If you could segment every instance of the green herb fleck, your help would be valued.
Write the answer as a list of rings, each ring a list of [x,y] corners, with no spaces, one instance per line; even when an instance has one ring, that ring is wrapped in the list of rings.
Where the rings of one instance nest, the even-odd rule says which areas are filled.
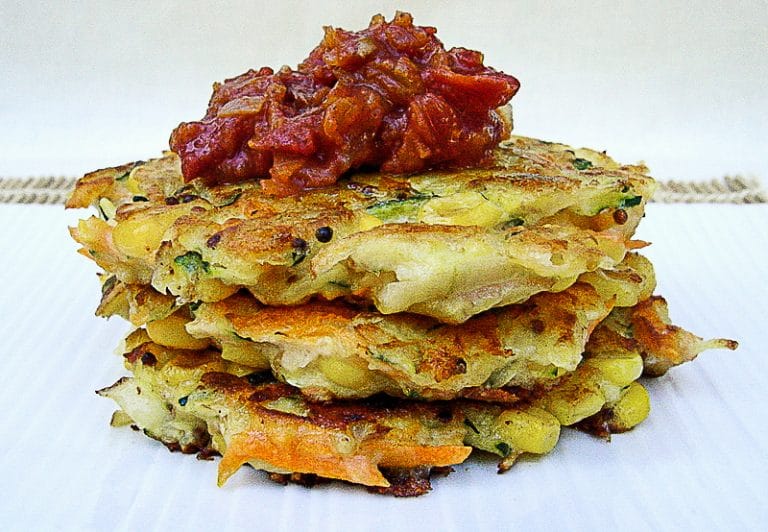
[[[189,307],[190,311],[194,312],[198,310],[202,303],[202,301],[196,301],[189,303]]]
[[[228,206],[232,204],[239,199],[239,198],[242,194],[242,190],[237,190],[236,192],[224,199],[223,200],[222,202],[217,205],[217,207],[221,207]]]
[[[408,390],[407,394],[406,394],[408,399],[412,399],[417,400],[422,398],[421,396],[417,391],[413,390]]]
[[[123,181],[127,179],[132,171],[139,166],[145,164],[145,161],[137,161],[132,163],[128,169],[123,172],[118,174],[114,176],[115,181]]]
[[[477,434],[480,434],[480,431],[478,429],[474,424],[469,418],[465,418],[464,420],[464,424]]]
[[[508,228],[523,226],[525,222],[524,221],[523,219],[518,217],[514,217],[506,221],[502,224],[502,229],[510,229]]]
[[[117,282],[117,278],[115,276],[111,276],[103,283],[101,291],[103,296],[107,294],[112,291],[115,286]],[[91,251],[93,250],[89,250],[89,252]]]
[[[642,201],[642,196],[633,196],[622,199],[618,204],[618,208],[624,208],[631,207],[639,205]]]
[[[174,259],[174,263],[180,266],[185,270],[187,274],[191,275],[202,272],[209,273],[210,269],[210,264],[202,259],[202,256],[199,252],[191,251],[183,255],[178,256]]]
[[[370,356],[376,360],[378,360],[388,364],[395,365],[394,361],[390,359],[385,355],[379,352],[375,352],[369,349],[367,351]]]
[[[509,455],[511,451],[511,447],[506,443],[505,442],[501,442],[495,445],[496,449],[501,453],[501,455],[505,457]]]
[[[305,259],[306,255],[306,251],[300,250],[294,250],[291,255],[292,261],[291,267],[298,265]]]
[[[293,249],[291,253],[292,262],[291,266],[295,266],[302,262],[308,254],[309,250],[309,246],[307,242],[302,238],[294,238],[292,245]]]
[[[425,195],[417,195],[404,199],[393,199],[379,202],[367,208],[365,212],[383,221],[415,217],[421,206],[433,196]]]
[[[136,195],[132,197],[132,201],[135,202],[148,202],[149,200],[147,197],[139,195]]]
[[[104,220],[109,220],[115,217],[116,213],[116,207],[112,201],[105,197],[101,197],[98,202],[98,208]]]
[[[575,158],[573,161],[573,166],[578,170],[582,171],[593,166],[592,162],[586,159],[579,158]]]

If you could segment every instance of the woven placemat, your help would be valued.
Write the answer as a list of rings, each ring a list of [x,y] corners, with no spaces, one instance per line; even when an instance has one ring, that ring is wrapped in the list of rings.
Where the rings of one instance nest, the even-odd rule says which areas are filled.
[[[757,179],[748,179],[738,176],[727,176],[721,179],[700,182],[692,181],[660,181],[652,201],[660,203],[730,203],[743,204],[768,202],[768,195]]]
[[[686,181],[659,181],[659,186],[652,201],[663,203],[728,203],[743,204],[768,202],[768,195],[757,179],[748,179],[738,176],[698,182]],[[31,177],[29,178],[0,178],[0,203],[41,204],[63,204],[77,178],[63,177]]]
[[[27,178],[0,178],[0,203],[43,204],[63,204],[74,186],[77,178],[63,177],[31,177]]]

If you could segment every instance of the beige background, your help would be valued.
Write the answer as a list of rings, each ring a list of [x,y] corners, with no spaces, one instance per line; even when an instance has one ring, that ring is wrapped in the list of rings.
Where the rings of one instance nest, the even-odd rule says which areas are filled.
[[[178,122],[201,117],[213,82],[236,75],[250,67],[296,65],[321,38],[325,23],[355,30],[366,26],[371,15],[379,11],[390,17],[398,7],[413,12],[417,24],[437,26],[439,36],[447,46],[459,45],[485,51],[487,64],[517,76],[523,85],[514,102],[517,133],[603,149],[626,163],[644,159],[658,178],[707,179],[732,172],[768,177],[768,2],[735,2],[440,2],[432,1],[266,2],[262,1],[86,2],[35,3],[0,1],[0,176],[78,174],[95,168],[153,156],[166,147],[169,133]]]

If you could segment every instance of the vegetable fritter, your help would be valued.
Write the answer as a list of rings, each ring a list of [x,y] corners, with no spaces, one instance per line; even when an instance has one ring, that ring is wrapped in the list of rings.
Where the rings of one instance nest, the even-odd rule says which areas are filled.
[[[130,319],[136,325],[145,325],[152,340],[168,347],[201,349],[213,342],[225,359],[257,369],[270,369],[279,379],[301,389],[304,394],[316,400],[362,398],[381,393],[401,397],[440,400],[476,395],[479,387],[487,389],[516,386],[528,389],[555,384],[562,375],[576,368],[591,332],[615,306],[628,306],[650,297],[656,283],[651,262],[633,252],[614,270],[583,274],[579,281],[562,292],[540,292],[523,303],[484,312],[459,325],[446,325],[432,318],[411,314],[384,315],[342,303],[315,301],[293,307],[265,307],[244,292],[221,301],[175,307],[173,299],[141,286],[123,286],[118,282],[107,282],[99,312],[103,315],[118,314]]]
[[[644,420],[650,409],[648,394],[637,381],[644,369],[657,367],[662,359],[671,363],[695,356],[686,342],[659,343],[648,340],[674,328],[676,335],[694,336],[680,329],[651,319],[651,330],[640,339],[626,338],[611,328],[626,315],[638,319],[664,315],[666,306],[662,298],[654,298],[627,309],[615,309],[616,316],[599,325],[586,346],[584,361],[549,390],[541,390],[506,404],[464,400],[424,402],[377,396],[366,400],[316,403],[308,400],[297,388],[275,381],[269,372],[253,372],[251,368],[223,359],[217,349],[187,350],[169,348],[152,342],[147,332],[139,328],[126,339],[126,366],[133,374],[98,393],[116,401],[122,409],[113,416],[113,424],[133,424],[174,451],[223,454],[219,467],[220,485],[245,463],[272,473],[275,478],[302,481],[315,476],[363,484],[381,492],[399,495],[420,495],[430,488],[428,482],[404,482],[432,469],[463,462],[474,448],[500,455],[500,470],[507,470],[521,454],[545,454],[555,446],[562,426],[575,426],[602,435],[626,431]],[[718,347],[735,348],[735,342],[717,340],[696,343],[696,350]]]
[[[640,166],[620,166],[603,154],[517,136],[496,150],[496,168],[428,172],[413,176],[357,173],[333,186],[281,199],[266,196],[256,183],[214,187],[182,182],[177,156],[169,154],[162,159],[95,172],[81,179],[67,205],[71,207],[98,206],[103,217],[83,220],[72,232],[85,254],[124,284],[152,285],[158,292],[177,296],[181,302],[220,301],[244,287],[265,305],[297,305],[314,296],[372,302],[381,313],[413,312],[458,324],[485,310],[524,301],[541,291],[560,291],[573,284],[581,273],[616,267],[629,249],[644,245],[630,240],[655,185]]]

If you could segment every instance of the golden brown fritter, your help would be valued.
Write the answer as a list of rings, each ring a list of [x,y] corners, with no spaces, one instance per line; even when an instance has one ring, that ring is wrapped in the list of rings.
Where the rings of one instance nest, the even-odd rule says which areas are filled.
[[[665,374],[670,368],[693,360],[702,352],[709,349],[724,349],[735,350],[738,346],[738,341],[727,339],[703,339],[673,324],[669,319],[667,302],[662,296],[653,296],[630,308],[616,309],[595,333],[601,335],[596,341],[596,345],[607,346],[631,346],[643,356],[644,376],[657,377]]]
[[[189,350],[175,349],[154,343],[143,329],[136,330],[125,340],[126,366],[133,374],[98,393],[116,401],[121,408],[113,418],[113,424],[133,424],[173,450],[223,454],[219,467],[219,483],[223,483],[244,463],[269,472],[277,480],[310,483],[318,477],[342,480],[371,487],[380,492],[401,495],[419,495],[429,489],[429,470],[462,462],[474,447],[501,456],[500,470],[507,470],[522,453],[545,454],[557,443],[561,426],[575,426],[605,437],[631,429],[647,417],[650,407],[648,394],[637,380],[643,371],[655,372],[663,359],[670,366],[695,356],[695,352],[714,347],[735,348],[735,342],[723,340],[702,341],[687,332],[666,322],[666,304],[657,296],[629,308],[618,308],[596,328],[585,348],[584,359],[575,370],[564,375],[553,387],[516,395],[513,389],[495,389],[492,402],[506,393],[506,404],[462,399],[426,402],[379,396],[358,401],[311,402],[293,386],[275,381],[270,372],[252,372],[252,368],[224,359],[215,349]],[[654,324],[636,340],[623,327],[632,320],[644,320]]]
[[[222,300],[243,287],[266,305],[296,305],[315,295],[372,302],[383,314],[407,311],[431,316],[448,323],[459,323],[487,309],[524,301],[537,292],[563,290],[585,272],[616,267],[628,249],[640,245],[629,241],[655,185],[643,167],[618,165],[603,154],[516,136],[496,152],[497,168],[429,172],[413,176],[359,173],[330,187],[287,198],[267,197],[256,183],[216,187],[182,183],[177,159],[172,153],[158,160],[96,172],[81,179],[67,205],[73,207],[98,206],[104,219],[92,217],[71,230],[83,247],[82,251],[124,284],[150,285],[185,302]]]
[[[411,314],[384,315],[344,303],[315,301],[292,307],[266,307],[244,292],[218,302],[185,306],[180,309],[168,304],[170,298],[140,285],[121,287],[120,282],[107,282],[101,308],[109,306],[114,314],[126,316],[136,325],[146,325],[152,340],[170,347],[201,348],[212,343],[222,350],[224,358],[254,368],[271,370],[280,379],[301,389],[304,394],[315,399],[360,398],[382,393],[400,397],[444,400],[467,395],[475,397],[489,389],[513,386],[527,388],[549,386],[577,366],[590,333],[615,305],[632,305],[650,296],[656,283],[650,262],[636,254],[629,254],[616,270],[582,275],[581,280],[560,293],[539,292],[524,303],[487,311],[457,325],[446,325],[432,318]],[[116,291],[122,298],[122,307],[118,306]]]

